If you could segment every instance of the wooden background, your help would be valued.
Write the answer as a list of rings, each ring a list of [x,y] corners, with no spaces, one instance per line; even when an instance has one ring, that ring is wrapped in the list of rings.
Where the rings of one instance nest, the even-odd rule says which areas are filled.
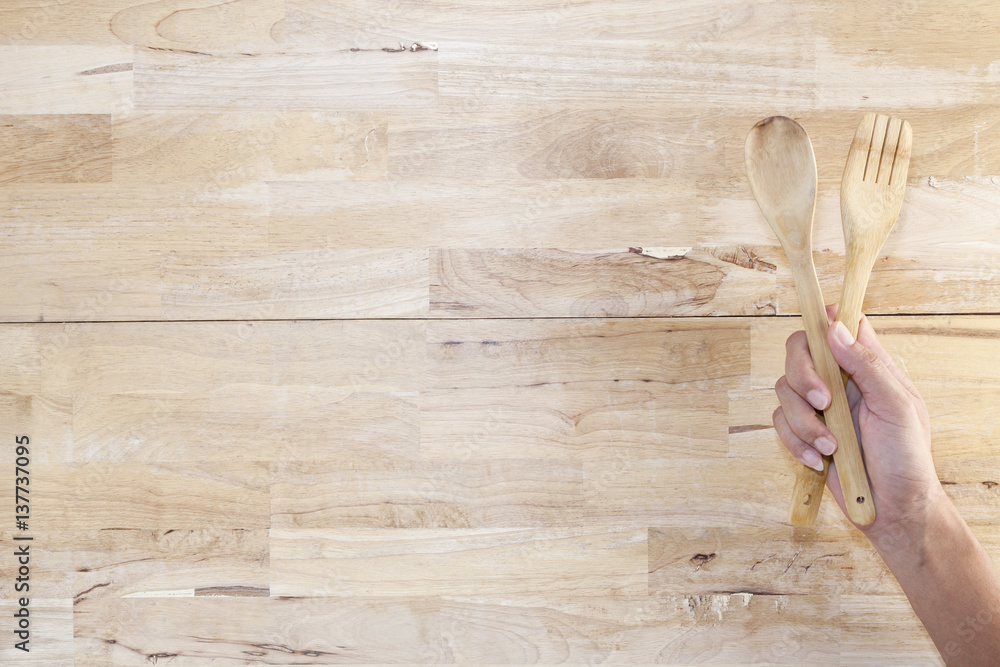
[[[897,114],[913,124],[914,150],[903,211],[873,275],[865,310],[929,403],[938,473],[980,539],[998,556],[1000,356],[1000,5],[993,3],[582,0],[577,2],[456,0],[7,0],[0,9],[0,381],[4,545],[13,545],[13,437],[31,436],[32,653],[12,650],[14,557],[0,556],[3,663],[52,666],[397,663],[647,663],[932,664],[940,660],[891,575],[827,496],[817,530],[793,530],[784,522],[796,468],[769,425],[786,337],[800,326],[788,265],[750,194],[743,168],[743,137],[762,116],[789,114],[812,134],[821,179],[814,249],[828,303],[837,301],[843,264],[838,185],[854,127],[865,109]]]

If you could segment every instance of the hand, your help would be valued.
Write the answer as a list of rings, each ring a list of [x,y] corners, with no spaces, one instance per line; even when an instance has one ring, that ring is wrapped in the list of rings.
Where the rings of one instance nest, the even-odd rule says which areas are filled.
[[[898,532],[898,526],[920,518],[944,496],[931,456],[929,416],[923,400],[904,372],[899,369],[879,342],[867,318],[862,317],[857,341],[852,340],[848,329],[838,322],[830,327],[827,338],[835,359],[852,376],[847,386],[847,395],[863,452],[877,513],[876,522],[861,528],[871,539],[881,533]],[[774,387],[781,405],[773,414],[774,427],[785,445],[802,464],[815,468],[821,454],[831,454],[837,445],[834,436],[818,417],[815,411],[825,409],[830,403],[830,390],[815,371],[804,331],[798,331],[786,341],[786,373]],[[847,515],[835,465],[831,462],[827,484],[840,507]],[[827,307],[832,322],[836,308]]]

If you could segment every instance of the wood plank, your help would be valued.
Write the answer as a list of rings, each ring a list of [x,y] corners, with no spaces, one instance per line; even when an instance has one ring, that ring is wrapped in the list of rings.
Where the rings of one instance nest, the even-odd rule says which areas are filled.
[[[357,530],[272,528],[270,544],[271,590],[275,596],[377,596],[439,595],[622,596],[627,598],[646,594],[646,531],[630,529],[419,529]]]
[[[0,319],[12,321],[161,319],[161,264],[175,256],[208,251],[216,254],[221,243],[232,252],[265,245],[266,191],[260,186],[221,190],[184,190],[177,186],[103,183],[99,184],[16,185],[3,188],[0,224],[4,232],[0,246],[7,259],[0,268],[0,279],[12,289],[0,291]]]
[[[840,638],[837,617],[839,613],[839,596],[770,596],[739,594],[735,595],[686,595],[667,598],[691,617],[694,624],[682,624],[683,632],[662,645],[662,634],[649,637],[650,643],[659,643],[653,664],[838,664],[840,652]]]
[[[459,321],[441,321],[428,324],[428,387],[439,389],[539,385],[605,386],[615,382],[673,384],[743,377],[749,369],[748,346],[749,323],[737,319],[721,320],[699,320],[611,319],[593,322],[586,319],[565,320]]]
[[[400,215],[411,215],[405,205],[355,217],[356,212],[374,199],[392,200],[394,189],[354,190],[354,204],[330,210],[328,195],[296,205],[301,189],[281,191],[277,214],[267,215],[272,190],[262,185],[192,191],[176,185],[72,185],[56,191],[39,184],[4,189],[8,206],[2,214],[12,260],[6,267],[9,282],[36,296],[28,300],[9,292],[7,320],[68,319],[123,319],[128,311],[149,319],[409,316],[424,312],[425,250],[333,253],[332,249],[363,246],[365,233],[374,228],[387,246]],[[730,237],[734,246],[702,245],[707,237],[678,222],[672,246],[712,277],[706,286],[721,285],[714,293],[681,291],[668,299],[668,287],[687,280],[687,274],[666,280],[661,275],[664,262],[652,257],[628,257],[625,249],[609,254],[579,240],[566,248],[587,250],[600,264],[534,260],[537,253],[579,259],[553,250],[440,251],[444,257],[490,258],[490,262],[449,262],[457,275],[435,288],[460,309],[480,316],[741,314],[774,308],[779,314],[798,311],[785,258],[770,238],[748,193],[742,192],[711,209],[716,242]],[[901,219],[873,276],[866,305],[870,312],[991,312],[1000,308],[992,285],[1000,271],[993,252],[978,239],[991,224],[999,227],[997,186],[989,178],[948,181],[932,178],[911,188]],[[839,228],[817,223],[817,264],[829,302],[838,298],[843,259]],[[523,241],[533,241],[532,197],[545,195],[544,187],[522,199],[524,216],[515,211],[510,224]],[[476,207],[451,212],[449,245],[462,245],[461,229],[472,229]],[[577,226],[561,219],[543,223],[539,241],[572,236]],[[581,234],[598,242],[615,238],[592,212],[592,231]],[[381,275],[397,277],[384,285],[384,297],[366,298]],[[834,198],[820,200],[820,219],[837,216]],[[584,191],[573,187],[551,202],[552,211]],[[638,220],[633,232],[650,238],[653,221]],[[220,243],[255,251],[235,255],[214,250]],[[292,288],[316,292],[316,299],[301,300],[291,295]],[[346,225],[346,234],[331,234],[330,215]],[[732,219],[756,219],[760,225],[735,229]],[[419,223],[404,245],[422,243]],[[620,278],[605,274],[623,266],[636,269]],[[85,259],[77,252],[84,242],[98,255]],[[163,255],[204,246],[206,254]],[[476,245],[501,241],[491,236],[472,241]],[[197,289],[202,279],[216,283],[213,288]],[[960,224],[959,218],[980,220],[976,226]],[[67,211],[67,196],[81,206]],[[447,197],[458,199],[462,193],[453,187]],[[121,274],[109,274],[105,266],[118,266]],[[940,224],[942,219],[956,219],[955,227]],[[645,184],[629,193],[652,192]],[[310,238],[332,250],[323,253]],[[285,283],[288,270],[298,282]],[[763,245],[748,245],[758,234]],[[233,224],[245,233],[232,235]]]
[[[423,659],[430,660],[441,655],[436,633],[441,627],[439,603],[430,597],[405,600],[321,600],[258,598],[200,598],[158,599],[100,599],[81,603],[74,611],[76,664],[91,667],[102,665],[147,665],[161,659],[182,665],[204,664],[208,661],[263,660],[280,664],[292,660],[300,664],[330,664],[330,660],[351,660],[387,664]],[[386,633],[387,623],[394,631]]]
[[[191,664],[204,660],[261,658],[276,662],[291,660],[307,665],[349,660],[371,664],[454,661],[481,664],[534,663],[538,664],[624,662],[637,664],[702,663],[733,664],[748,660],[773,663],[835,663],[839,654],[839,630],[836,625],[837,601],[815,596],[791,596],[777,604],[765,597],[726,596],[628,600],[616,597],[526,599],[452,596],[448,598],[341,598],[110,600],[78,605],[76,617],[77,664],[89,667],[112,662],[123,665],[148,664],[150,654],[173,654],[174,663]]]
[[[841,660],[853,664],[922,665],[944,665],[943,660],[904,596],[884,596],[842,595],[841,608],[844,615],[841,627]]]
[[[779,8],[767,3],[751,7],[734,0],[708,5],[692,2],[651,5],[640,0],[608,1],[554,5],[544,0],[525,0],[497,5],[473,1],[453,2],[425,2],[386,0],[371,2],[346,0],[338,11],[320,0],[287,0],[286,37],[289,44],[302,48],[380,48],[395,45],[403,34],[411,40],[439,42],[473,42],[479,44],[519,44],[546,43],[556,29],[564,41],[591,40],[606,42],[643,39],[675,42],[687,51],[696,51],[702,42],[743,41],[766,34],[768,38],[798,41],[805,47],[810,42],[774,29],[784,14]]]
[[[266,529],[119,529],[71,530],[57,529],[32,529],[32,548],[36,556],[31,562],[31,589],[32,603],[38,598],[69,599],[74,607],[93,600],[138,597],[244,596],[268,594],[268,538]],[[0,566],[0,572],[12,582],[17,575],[15,558]],[[3,533],[8,541],[14,532],[9,530]]]
[[[715,178],[735,155],[738,136],[739,161],[732,164],[742,169],[742,137],[760,116],[748,115],[744,106],[717,111],[669,103],[655,97],[638,102],[624,97],[610,105],[571,104],[563,99],[552,103],[537,94],[512,105],[490,104],[479,100],[480,90],[470,99],[443,98],[437,107],[390,115],[391,174],[398,179],[426,181],[448,177],[463,179],[563,179],[622,180],[618,187],[631,188],[630,179],[664,179],[672,191],[691,196],[688,188],[701,179]],[[550,187],[556,197],[561,183]]]
[[[456,315],[487,316],[578,316],[583,315],[646,316],[799,313],[799,306],[785,255],[768,240],[763,246],[745,245],[734,238],[735,245],[702,248],[683,245],[639,250],[661,257],[638,254],[632,250],[581,253],[551,250],[439,251],[432,290],[432,309]],[[995,252],[979,240],[984,228],[1000,227],[998,185],[990,178],[943,182],[932,178],[911,190],[897,229],[889,238],[871,278],[865,305],[869,313],[999,312],[1000,304],[994,285],[1000,272]],[[817,268],[827,303],[838,300],[843,277],[843,242],[840,229],[826,225],[815,241]],[[755,202],[748,196],[737,210],[732,199],[723,204],[727,219],[760,219]],[[980,220],[974,231],[963,224],[942,225],[949,201],[966,210],[967,219]],[[835,215],[832,201],[824,200],[818,217],[829,222]],[[691,243],[691,236],[671,239],[671,244]]]
[[[264,180],[306,180],[379,179],[385,175],[387,164],[386,122],[383,116],[323,112],[227,113],[196,113],[180,112],[132,113],[115,119],[115,181],[149,183],[185,181],[198,183],[198,187],[228,188]]]
[[[0,183],[50,183],[105,182],[111,180],[111,119],[109,115],[36,115],[32,116],[0,116]]]
[[[133,52],[130,46],[120,44],[104,46],[53,46],[28,44],[26,45],[0,45],[0,62],[18,62],[18,67],[5,67],[0,70],[0,114],[99,114],[120,113],[132,108],[132,84]]]
[[[3,436],[9,442],[23,435],[28,435],[33,462],[70,462],[74,461],[73,446],[74,435],[72,425],[74,400],[72,396],[46,395],[33,391],[22,393],[10,390],[10,385],[4,384],[4,391],[0,395],[0,421],[3,425]],[[0,375],[4,382],[16,374],[5,372]],[[5,343],[13,338],[6,333],[2,337]],[[41,380],[34,371],[35,380]]]
[[[25,652],[15,647],[15,643],[22,640],[12,635],[0,648],[0,659],[6,664],[11,664],[47,667],[74,667],[74,652],[76,645],[74,634],[74,618],[72,600],[68,598],[51,598],[32,595],[29,608],[30,618],[30,636],[27,646],[29,651]],[[0,598],[0,614],[10,619],[20,609],[15,597]]]
[[[74,460],[82,462],[217,462],[265,460],[351,461],[377,459],[381,457],[416,459],[419,446],[418,406],[414,398],[398,392],[351,393],[343,389],[288,384],[275,387],[219,385],[210,390],[185,392],[181,398],[174,393],[80,394],[74,396],[72,444]]]
[[[293,322],[210,323],[180,323],[164,328],[163,323],[79,324],[67,333],[51,324],[38,341],[46,357],[40,367],[42,388],[69,394],[89,394],[180,395],[286,387],[310,387],[341,391],[344,397],[354,392],[410,392],[418,390],[424,370],[424,322],[319,322],[297,321]]]
[[[31,470],[33,485],[31,530],[76,530],[114,527],[140,529],[151,526],[191,529],[259,528],[268,526],[267,464],[253,463],[220,463],[208,469],[200,464],[76,463],[33,463]],[[3,497],[13,506],[13,489],[2,492]]]
[[[17,250],[59,255],[70,251],[102,252],[112,257],[106,263],[114,263],[114,252],[144,255],[216,250],[223,243],[232,251],[266,247],[267,188],[259,183],[231,188],[194,186],[190,184],[120,183],[96,183],[92,184],[18,184],[5,186],[1,193],[0,222],[5,233],[3,249],[8,255]],[[103,273],[115,273],[105,266]]]
[[[951,458],[935,457],[936,469],[946,491],[969,524],[977,531],[994,524],[995,509],[1000,498],[998,487],[1000,483],[997,472],[1000,461],[1000,457],[993,455],[995,444],[994,440],[988,454],[981,453],[975,456],[955,457]]]
[[[285,0],[240,0],[220,4],[201,0],[177,0],[166,3],[150,3],[139,0],[95,0],[83,6],[75,3],[61,2],[40,5],[32,0],[10,0],[0,12],[0,42],[17,45],[32,44],[58,44],[117,45],[123,43],[148,48],[207,51],[228,53],[241,51],[275,49],[283,36],[282,23],[285,13]]]
[[[866,538],[857,530],[824,524],[821,529],[741,527],[737,528],[710,526],[693,530],[678,526],[652,527],[649,532],[649,591],[651,595],[682,594],[713,595],[745,592],[764,596],[815,594],[903,595],[898,584]]]
[[[0,276],[17,290],[5,291],[0,299],[1,319],[26,321],[67,320],[166,319],[269,319],[303,317],[405,317],[426,313],[428,298],[427,250],[360,249],[350,250],[265,250],[267,195],[262,185],[189,191],[179,185],[82,184],[60,192],[37,185],[15,186],[5,191],[9,207],[0,214],[0,224],[7,231],[0,246],[11,258],[0,270]],[[68,196],[77,197],[78,212],[62,217]]]
[[[501,45],[461,42],[450,43],[441,51],[440,90],[442,97],[458,99],[468,106],[502,107],[526,98],[605,106],[650,101],[682,104],[695,98],[708,108],[763,104],[857,110],[906,107],[933,108],[957,104],[992,103],[1000,81],[989,67],[924,71],[920,87],[913,87],[911,66],[888,64],[875,53],[839,53],[821,38],[810,44],[778,38],[768,44],[766,30],[753,39],[733,42],[721,39],[657,42],[650,40],[611,41],[587,40],[563,42],[557,47],[546,42]]]
[[[986,66],[995,61],[1000,51],[993,37],[1000,31],[1000,20],[993,5],[987,0],[977,0],[965,3],[950,10],[944,7],[914,3],[901,5],[881,0],[874,3],[851,2],[846,4],[839,12],[828,6],[815,6],[815,18],[826,26],[830,45],[843,55],[871,52],[888,64],[927,67],[933,70],[945,71],[978,65]],[[923,46],[913,41],[921,25],[935,24],[935,36],[933,46]],[[932,62],[922,57],[927,49],[932,49],[935,57]]]
[[[295,184],[270,188],[276,197],[269,227],[269,242],[276,247],[328,246],[351,247],[372,236],[381,244],[417,245],[429,241],[440,245],[432,254],[433,310],[440,316],[662,316],[778,313],[795,315],[799,310],[787,260],[767,228],[746,185],[726,189],[711,206],[680,199],[679,209],[665,218],[637,218],[616,203],[640,196],[644,207],[670,206],[669,190],[656,196],[652,183],[583,185],[561,180],[551,187],[528,183],[523,189],[486,183],[471,199],[454,186],[439,185],[437,181],[416,185],[379,184],[369,191],[367,184],[338,190]],[[995,251],[981,241],[982,235],[1000,231],[1000,199],[994,177],[947,180],[930,177],[911,186],[896,230],[891,234],[871,279],[865,306],[872,313],[1000,312],[995,282],[1000,273]],[[833,191],[819,201],[816,228],[816,263],[827,302],[839,299],[844,263],[838,196]],[[633,247],[674,259],[629,255],[629,248],[595,245],[622,239],[661,239],[648,246],[636,241]],[[440,204],[440,218],[427,217],[424,195]],[[396,238],[397,220],[410,216],[419,221]],[[330,218],[343,223],[344,234],[330,235]],[[488,204],[493,190],[507,202],[500,208]],[[691,226],[687,216],[696,216],[705,226]]]
[[[104,27],[111,30],[115,38],[148,50],[183,52],[203,52],[228,54],[248,52],[252,55],[278,49],[283,38],[283,22],[285,14],[285,0],[239,0],[235,2],[217,3],[200,0],[184,0],[168,3],[149,3],[117,0],[114,14]]]
[[[371,457],[342,463],[291,462],[274,464],[271,480],[271,528],[439,528],[579,526],[596,514],[595,507],[587,507],[586,484],[581,465],[567,462],[541,462],[535,459],[505,459],[423,462]]]
[[[812,48],[778,43],[769,45],[715,41],[699,43],[698,48],[685,50],[683,41],[665,49],[653,40],[628,42],[583,41],[577,43],[514,45],[499,46],[457,42],[440,51],[440,96],[455,99],[470,107],[501,107],[525,99],[599,105],[634,104],[646,101],[681,104],[695,98],[707,108],[738,104],[813,105],[817,94],[816,67]]]
[[[298,54],[278,53],[219,55],[152,50],[136,51],[135,82],[135,108],[143,111],[180,109],[214,111],[241,110],[369,110],[391,108],[407,108],[434,105],[438,92],[438,71],[437,52],[431,51],[389,53],[380,50],[363,52],[339,51]]]
[[[426,314],[429,302],[428,253],[422,250],[360,249],[273,252],[253,251],[235,255],[230,252],[171,254],[163,259],[160,280],[161,318],[173,320],[207,319],[364,318],[414,317]]]
[[[739,246],[706,250],[686,248],[634,247],[610,251],[518,250],[475,251],[439,250],[432,254],[431,312],[437,315],[469,317],[593,316],[628,317],[714,315],[722,314],[743,315],[773,314],[775,310],[775,266],[760,257],[753,247]]]
[[[423,529],[442,528],[505,529],[560,527],[635,529],[686,521],[696,512],[702,522],[731,522],[749,526],[781,526],[786,522],[787,507],[774,499],[789,494],[796,472],[790,463],[707,461],[693,456],[634,460],[623,456],[573,462],[522,458],[492,459],[486,464],[475,450],[449,460],[418,462],[399,460],[340,463],[288,463],[272,470],[272,527],[320,529]],[[716,481],[738,470],[760,480],[755,488],[746,490],[737,501]]]
[[[704,245],[710,238],[719,243],[774,244],[763,219],[759,230],[751,219],[741,233],[735,233],[730,220],[713,219],[698,231],[690,224],[703,204],[686,189],[666,179],[565,179],[550,181],[518,178],[476,179],[472,181],[447,175],[451,167],[444,151],[434,157],[413,156],[398,147],[398,135],[390,134],[390,171],[410,170],[404,178],[397,175],[384,182],[339,182],[335,184],[300,182],[268,182],[271,209],[268,240],[275,249],[385,247],[450,249],[547,248],[586,250],[621,247],[624,241],[633,246]],[[464,165],[466,157],[476,158],[478,151],[466,145],[462,151],[450,151],[451,161]],[[472,171],[475,175],[500,163],[495,161]],[[445,175],[425,178],[424,174],[433,174],[440,164]]]
[[[613,105],[566,104],[532,97],[505,105],[472,104],[473,100],[442,99],[436,108],[390,113],[391,173],[402,180],[432,181],[448,176],[459,179],[588,179],[597,180],[663,179],[674,197],[725,195],[737,184],[752,203],[745,181],[744,148],[746,134],[756,121],[776,113],[793,117],[807,129],[814,146],[821,197],[829,193],[839,198],[839,187],[850,143],[861,111],[832,110],[822,106],[741,100],[715,109],[665,101],[617,99]],[[915,139],[909,175],[914,183],[930,176],[958,180],[967,175],[991,176],[1000,144],[1000,108],[990,100],[980,104],[959,103],[931,108],[915,107],[906,103],[893,105],[895,113],[911,122]],[[636,214],[655,212],[638,202],[632,207]],[[637,186],[621,181],[617,187],[630,188]],[[839,214],[832,224],[839,234]],[[553,184],[551,190],[572,185]]]
[[[690,455],[712,458],[725,455],[727,438],[725,420],[727,401],[724,381],[670,385],[648,382],[609,379],[606,383],[577,388],[571,384],[423,390],[420,394],[421,458],[439,460],[511,458],[528,451],[534,459],[574,461],[622,458],[627,460]]]

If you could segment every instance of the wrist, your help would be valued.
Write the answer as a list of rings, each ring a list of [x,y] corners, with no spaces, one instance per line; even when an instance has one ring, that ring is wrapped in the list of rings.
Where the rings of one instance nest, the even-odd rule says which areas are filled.
[[[887,515],[884,522],[877,521],[864,532],[884,560],[892,568],[894,564],[919,566],[927,559],[927,545],[938,544],[945,534],[964,523],[950,499],[936,478],[919,502],[913,502],[907,511],[897,516]]]

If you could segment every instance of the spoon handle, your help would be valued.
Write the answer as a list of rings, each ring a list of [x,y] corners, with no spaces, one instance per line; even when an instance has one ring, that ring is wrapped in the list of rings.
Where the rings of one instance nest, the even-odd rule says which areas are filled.
[[[842,297],[838,307],[837,320],[843,323],[852,335],[857,338],[864,298],[875,258],[869,253],[857,248],[853,248],[848,254]],[[793,496],[789,514],[789,523],[794,526],[811,527],[815,525],[828,474],[830,457],[824,456],[824,471],[820,472],[803,465],[799,468],[793,491]],[[841,370],[842,382],[844,387],[850,378],[847,373]],[[820,419],[827,423],[823,415]],[[850,500],[845,491],[845,499]]]
[[[826,423],[837,440],[838,448],[834,455],[849,517],[858,525],[868,525],[875,520],[875,509],[845,389],[845,377],[828,347],[826,335],[829,326],[820,286],[812,263],[803,261],[792,267],[809,346],[817,372],[830,389],[832,396],[831,402],[824,414]],[[828,461],[824,460],[824,473],[805,468],[812,474],[797,480],[789,521],[795,525],[803,525],[801,521],[811,516],[814,521],[822,494],[822,485],[829,467]],[[846,311],[837,315],[854,319],[855,333],[860,317],[852,318],[852,313]],[[862,285],[868,283],[865,275]]]

